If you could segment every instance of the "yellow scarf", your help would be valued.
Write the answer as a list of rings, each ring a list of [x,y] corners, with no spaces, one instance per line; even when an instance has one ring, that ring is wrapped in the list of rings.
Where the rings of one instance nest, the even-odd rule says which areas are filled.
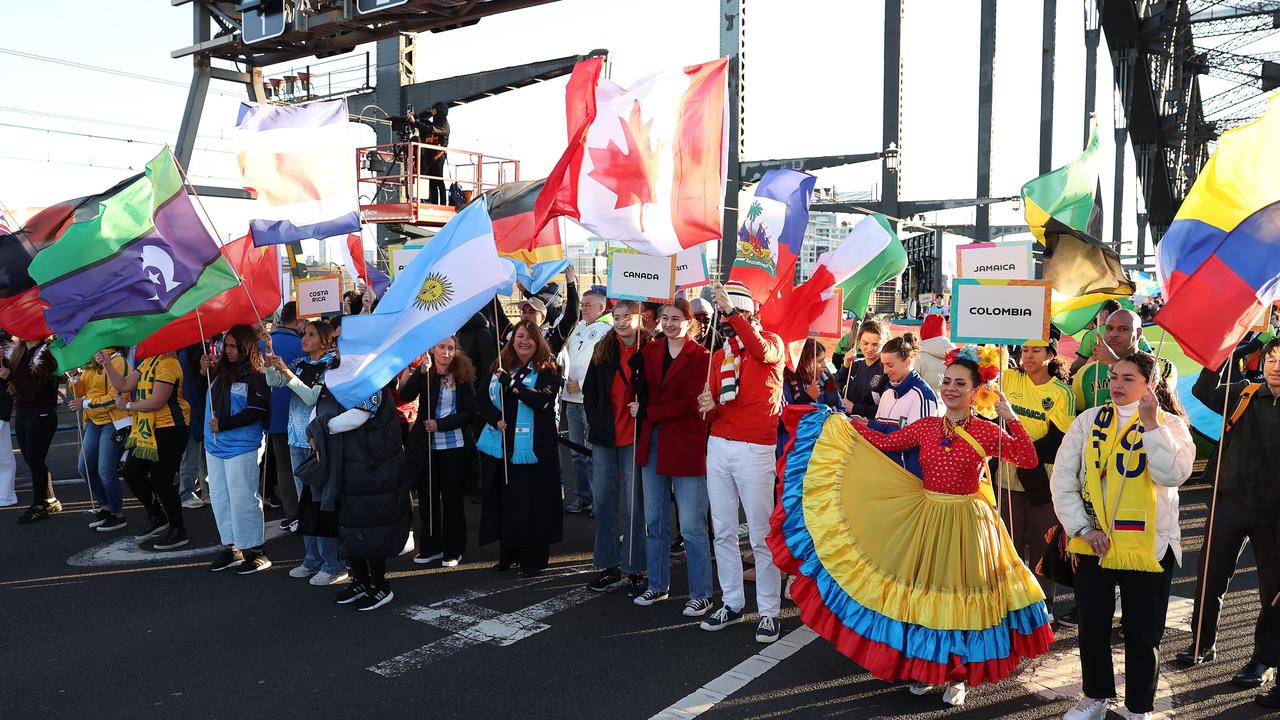
[[[994,492],[990,474],[990,469],[987,462],[988,454],[981,444],[961,426],[954,426],[954,430],[958,436],[965,440],[982,459],[982,473],[978,494],[993,508],[997,507],[997,502]]]
[[[1118,427],[1119,415],[1114,404],[1109,402],[1098,412],[1084,456],[1086,474],[1082,495],[1087,510],[1110,540],[1110,548],[1100,562],[1101,567],[1110,569],[1161,572],[1162,568],[1155,555],[1156,513],[1157,506],[1156,489],[1148,471],[1148,463],[1142,440],[1143,429],[1137,411],[1123,427]],[[1069,541],[1068,550],[1075,554],[1096,555],[1088,543],[1078,536]]]
[[[156,411],[145,411],[133,410],[134,415],[132,430],[126,444],[126,448],[132,450],[133,455],[141,459],[155,461],[159,460],[158,447],[155,435]],[[139,367],[140,376],[138,384],[134,392],[133,403],[143,402],[151,397],[154,392],[157,370],[160,364],[159,357],[152,357],[143,361]]]

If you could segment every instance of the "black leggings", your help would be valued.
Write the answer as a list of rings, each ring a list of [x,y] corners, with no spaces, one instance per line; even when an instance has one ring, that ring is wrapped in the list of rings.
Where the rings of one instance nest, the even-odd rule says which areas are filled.
[[[32,505],[45,505],[47,500],[55,499],[47,460],[48,452],[57,427],[57,412],[52,410],[45,412],[24,411],[20,409],[15,411],[14,428],[19,449],[31,475],[33,488]]]
[[[137,457],[134,450],[130,452],[124,466],[124,480],[151,517],[165,517],[171,528],[184,529],[181,503],[175,480],[188,440],[188,430],[184,427],[158,428],[155,432],[159,458],[154,461]]]
[[[355,582],[371,589],[386,589],[390,586],[385,577],[386,567],[386,558],[349,558],[347,562],[350,569],[350,573]]]
[[[450,449],[422,451],[430,456],[431,470],[422,472],[415,480],[423,541],[420,545],[429,556],[442,552],[447,559],[462,556],[466,546],[467,530],[464,508],[464,493],[476,454],[464,447]]]

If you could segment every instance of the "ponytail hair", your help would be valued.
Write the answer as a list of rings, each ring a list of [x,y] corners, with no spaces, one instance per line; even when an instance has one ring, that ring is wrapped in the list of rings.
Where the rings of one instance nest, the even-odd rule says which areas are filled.
[[[898,355],[905,361],[911,360],[919,355],[920,347],[920,342],[914,333],[909,332],[889,340],[883,347],[881,351],[882,355],[890,353]]]
[[[1177,396],[1176,389],[1169,385],[1168,372],[1163,368],[1169,366],[1168,360],[1161,360],[1163,367],[1157,369],[1155,356],[1142,352],[1132,354],[1119,361],[1134,364],[1149,385],[1155,379],[1153,390],[1160,408],[1168,413],[1176,415],[1185,419],[1186,414]]]

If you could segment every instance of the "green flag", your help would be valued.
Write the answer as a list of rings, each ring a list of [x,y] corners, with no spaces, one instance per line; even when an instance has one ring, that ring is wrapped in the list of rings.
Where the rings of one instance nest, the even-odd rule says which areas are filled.
[[[106,347],[135,345],[178,317],[240,282],[237,275],[222,253],[219,245],[196,213],[184,181],[168,147],[149,162],[143,175],[100,200],[96,216],[71,225],[59,240],[36,255],[30,266],[30,275],[40,286],[40,297],[50,306],[45,314],[49,326],[59,337],[51,349],[62,370],[85,364],[96,351]]]
[[[1030,229],[1040,243],[1045,243],[1045,227],[1051,217],[1071,228],[1080,231],[1089,231],[1090,219],[1095,210],[1095,199],[1098,186],[1098,172],[1096,163],[1099,147],[1099,138],[1095,119],[1089,141],[1083,153],[1065,166],[1029,181],[1021,189],[1025,218]]]
[[[833,251],[827,263],[843,272],[852,273],[836,285],[844,292],[843,309],[853,313],[860,318],[865,317],[872,293],[878,286],[902,273],[906,269],[907,259],[905,249],[889,222],[883,215],[877,213],[866,217],[856,225],[837,252]]]

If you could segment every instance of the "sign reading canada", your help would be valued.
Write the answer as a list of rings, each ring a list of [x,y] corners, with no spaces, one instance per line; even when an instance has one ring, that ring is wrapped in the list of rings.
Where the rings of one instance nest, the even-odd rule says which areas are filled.
[[[298,315],[305,317],[312,317],[341,311],[341,276],[334,275],[325,277],[301,279],[297,283]]]
[[[674,298],[676,279],[676,256],[657,256],[619,252],[614,254],[609,267],[608,282],[608,296],[612,298],[657,302],[666,302]]]
[[[977,243],[957,246],[957,278],[985,279],[1029,280],[1034,278],[1034,263],[1031,242],[1008,242],[1004,243]]]
[[[952,340],[957,343],[978,343],[1021,344],[1029,340],[1048,340],[1051,314],[1051,285],[1048,281],[955,279],[952,286],[951,307]]]

